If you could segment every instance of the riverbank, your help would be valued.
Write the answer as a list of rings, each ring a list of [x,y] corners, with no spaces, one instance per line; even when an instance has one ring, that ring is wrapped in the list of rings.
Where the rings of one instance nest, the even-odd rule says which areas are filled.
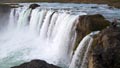
[[[54,2],[67,3],[92,3],[95,4],[93,3],[98,4],[107,4],[111,6],[113,6],[117,8],[120,8],[120,0],[33,0],[35,1],[31,0],[14,0],[10,1],[1,1],[1,3],[18,3],[31,2]]]

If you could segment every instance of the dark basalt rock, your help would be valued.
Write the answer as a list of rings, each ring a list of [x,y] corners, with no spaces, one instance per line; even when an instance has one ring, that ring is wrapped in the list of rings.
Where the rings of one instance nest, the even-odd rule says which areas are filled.
[[[77,31],[77,35],[76,44],[75,42],[76,47],[74,48],[76,48],[78,44],[79,44],[83,37],[90,33],[90,32],[104,29],[105,28],[110,24],[110,22],[106,20],[105,19],[102,15],[98,14],[94,14],[96,15],[88,15],[80,16],[79,19],[79,23],[77,24],[76,33]]]
[[[34,9],[40,6],[41,5],[35,4],[31,4],[29,7],[29,8]]]
[[[60,68],[60,67],[50,64],[49,64],[42,60],[32,60],[32,61],[24,63],[19,66],[11,67],[12,68]]]
[[[90,7],[95,9],[99,7],[97,6],[92,6],[94,7]]]
[[[89,59],[89,68],[120,68],[120,27],[113,27],[115,26],[111,27],[110,25],[110,27],[105,29],[100,32],[94,40],[93,45],[93,49],[91,55],[91,57]]]

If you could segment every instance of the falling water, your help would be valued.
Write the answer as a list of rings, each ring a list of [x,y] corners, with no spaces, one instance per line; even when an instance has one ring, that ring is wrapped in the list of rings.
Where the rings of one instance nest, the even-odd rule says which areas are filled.
[[[65,12],[61,12],[52,10],[48,10],[37,8],[35,9],[22,9],[22,11],[17,9],[12,9],[10,15],[10,21],[8,25],[8,30],[0,35],[0,55],[1,53],[0,60],[0,68],[8,68],[12,66],[18,65],[24,62],[29,61],[33,59],[41,59],[53,64],[63,67],[68,67],[70,63],[72,55],[72,50],[74,46],[73,46],[75,41],[76,35],[75,29],[79,15],[75,15],[70,14]],[[80,15],[84,15],[86,13],[81,13]]]
[[[105,5],[105,6],[94,4],[70,4],[62,3],[64,4],[58,3],[40,3],[41,7],[37,7],[36,9],[32,9],[28,8],[27,4],[23,7],[15,8],[11,9],[9,21],[7,29],[3,28],[6,31],[0,31],[0,68],[9,68],[13,66],[16,66],[22,63],[35,59],[39,59],[47,61],[47,62],[52,64],[57,65],[63,68],[87,68],[87,65],[85,65],[89,62],[87,60],[90,48],[91,48],[91,44],[93,40],[93,36],[99,32],[92,33],[83,38],[83,39],[80,43],[75,51],[75,53],[73,53],[73,50],[76,37],[76,33],[75,29],[80,15],[93,14],[99,13],[103,15],[107,18],[110,19],[116,17],[114,18],[119,18],[120,14],[120,10],[118,9],[109,9],[109,6]],[[91,8],[93,7],[99,7],[97,8]]]
[[[14,17],[15,11],[15,9],[11,9],[10,15],[9,18],[9,22],[8,27],[11,28],[13,27],[15,22],[15,17],[14,19],[15,15]]]
[[[89,51],[90,48],[93,40],[93,38],[92,38],[94,35],[99,33],[99,31],[95,32],[93,32],[84,37],[83,39],[78,46],[76,50],[70,65],[69,68],[88,68],[87,65],[87,59]]]
[[[28,24],[29,20],[29,17],[32,9],[28,9],[27,11],[25,10],[22,11],[19,15],[18,24],[17,22],[18,25],[16,26],[20,29]]]

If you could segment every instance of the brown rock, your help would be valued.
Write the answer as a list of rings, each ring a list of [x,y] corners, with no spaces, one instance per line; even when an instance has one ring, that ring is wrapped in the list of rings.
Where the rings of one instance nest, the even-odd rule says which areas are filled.
[[[76,47],[74,48],[76,48],[78,44],[79,44],[83,37],[90,33],[90,32],[95,31],[101,30],[105,28],[109,25],[110,22],[106,20],[105,19],[102,15],[98,14],[94,14],[96,15],[86,15],[79,17],[79,23],[77,25],[76,32],[77,30],[77,35],[76,44],[75,42]]]
[[[89,68],[120,68],[120,27],[110,27],[108,28],[107,28],[101,31],[100,34],[98,34],[96,38],[94,40],[93,45],[93,49],[90,57],[92,58],[89,58]]]

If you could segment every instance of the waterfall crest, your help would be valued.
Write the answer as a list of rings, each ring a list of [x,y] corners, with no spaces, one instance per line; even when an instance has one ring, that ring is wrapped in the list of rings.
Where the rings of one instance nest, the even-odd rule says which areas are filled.
[[[72,55],[72,50],[74,46],[73,46],[75,41],[76,35],[75,29],[79,15],[75,15],[69,13],[56,11],[52,10],[48,10],[44,9],[42,10],[39,8],[33,9],[35,10],[29,9],[24,9],[19,8],[15,9],[12,9],[10,16],[13,19],[10,19],[10,21],[8,25],[8,30],[1,35],[0,36],[0,45],[1,43],[0,54],[3,56],[0,56],[0,67],[3,68],[8,68],[12,66],[18,65],[21,63],[29,61],[33,59],[39,59],[47,61],[49,63],[57,65],[63,67],[68,67],[70,63]],[[81,13],[80,15],[85,15],[85,13]]]

